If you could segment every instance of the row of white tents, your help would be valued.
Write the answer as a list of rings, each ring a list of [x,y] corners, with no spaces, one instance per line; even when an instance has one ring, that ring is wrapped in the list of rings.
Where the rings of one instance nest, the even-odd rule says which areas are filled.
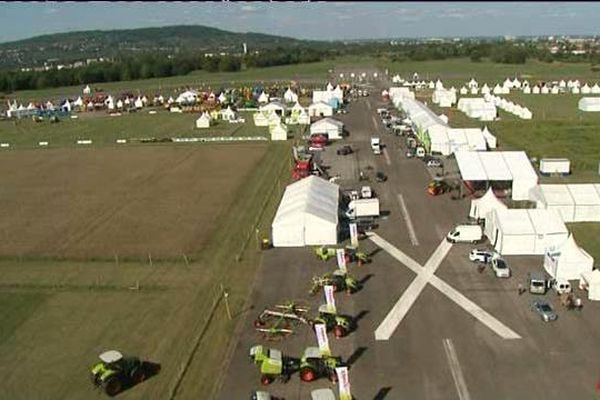
[[[476,98],[471,98],[463,97],[458,100],[457,107],[460,111],[464,112],[468,117],[476,119],[483,121],[493,121],[497,116],[497,110],[495,104],[484,99],[480,97]]]
[[[521,106],[498,96],[488,94],[484,98],[485,101],[491,103],[495,106],[507,112],[515,115],[522,119],[528,120],[532,119],[532,112],[526,107]]]
[[[594,261],[593,257],[577,244],[557,212],[551,209],[510,209],[494,195],[490,188],[483,197],[472,201],[469,215],[473,218],[484,220],[484,232],[496,250],[503,255],[544,255],[543,266],[547,273],[555,279],[568,280],[579,280],[581,285],[585,285],[588,290],[588,297],[592,300],[600,300],[600,271],[593,271]]]

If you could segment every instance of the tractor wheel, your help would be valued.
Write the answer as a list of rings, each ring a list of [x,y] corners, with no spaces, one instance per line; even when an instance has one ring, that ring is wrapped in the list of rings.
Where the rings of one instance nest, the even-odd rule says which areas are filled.
[[[346,335],[346,331],[342,326],[338,325],[336,325],[333,330],[334,336],[337,338],[341,338],[345,336]]]
[[[134,369],[131,374],[132,381],[135,383],[139,383],[143,382],[146,378],[146,376],[145,372],[142,367],[143,366],[139,366]]]
[[[266,375],[262,375],[260,380],[262,385],[265,386],[266,386],[272,383],[272,378],[270,376]]]
[[[121,391],[122,387],[121,381],[120,381],[118,377],[114,376],[111,376],[113,377],[109,377],[105,382],[104,380],[103,386],[105,393],[110,397],[112,397],[116,395]]]
[[[304,367],[300,372],[300,377],[303,382],[311,382],[315,380],[316,379],[316,375],[315,371],[311,368],[309,367]]]

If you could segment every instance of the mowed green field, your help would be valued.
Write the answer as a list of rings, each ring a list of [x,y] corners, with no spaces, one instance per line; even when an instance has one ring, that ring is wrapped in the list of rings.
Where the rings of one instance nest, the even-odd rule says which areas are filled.
[[[0,260],[0,273],[3,277],[0,287],[0,372],[3,378],[0,393],[2,399],[86,399],[103,396],[94,391],[88,377],[89,369],[100,352],[113,348],[161,364],[160,374],[118,396],[124,399],[168,399],[179,381],[180,373],[208,319],[220,283],[230,292],[229,300],[232,313],[238,315],[248,294],[255,269],[261,260],[255,239],[255,228],[261,235],[268,235],[268,228],[280,196],[289,176],[291,143],[267,143],[264,155],[253,167],[236,172],[242,175],[232,197],[222,198],[224,211],[219,214],[219,224],[204,227],[209,233],[209,240],[196,260],[188,264],[183,258],[177,261],[119,262],[102,261],[92,262],[56,261],[48,259]],[[183,375],[177,398],[181,399],[208,398],[221,368],[225,367],[223,356],[236,321],[227,320],[222,302],[217,307],[208,329],[190,363],[190,373]],[[204,169],[198,173],[197,185],[202,185],[202,177],[219,172]]]
[[[59,123],[50,123],[47,119],[41,122],[35,122],[30,119],[0,121],[0,142],[9,143],[11,147],[5,150],[39,147],[39,141],[48,141],[48,147],[60,147],[83,146],[75,144],[77,140],[92,140],[94,146],[115,145],[117,139],[167,138],[176,137],[237,136],[260,136],[269,137],[268,128],[264,127],[256,127],[253,122],[251,113],[241,113],[246,122],[242,124],[231,124],[225,121],[218,121],[208,129],[195,129],[195,122],[198,117],[197,113],[171,113],[162,109],[152,116],[146,110],[130,114],[125,113],[117,117],[112,117],[103,112],[87,113],[78,113],[78,119],[63,118]]]
[[[433,80],[440,78],[448,88],[453,84],[458,89],[473,77],[482,85],[487,82],[488,86],[498,83],[502,84],[508,76],[512,79],[516,76],[530,81],[530,83],[535,83],[539,80],[560,80],[577,79],[585,81],[600,82],[600,72],[591,71],[591,65],[586,63],[563,63],[559,62],[545,63],[534,60],[530,60],[524,64],[503,64],[495,63],[485,60],[476,63],[466,59],[459,59],[395,62],[379,62],[378,65],[383,69],[388,69],[390,77],[396,74],[407,80],[412,80],[413,73],[417,72],[421,80]]]

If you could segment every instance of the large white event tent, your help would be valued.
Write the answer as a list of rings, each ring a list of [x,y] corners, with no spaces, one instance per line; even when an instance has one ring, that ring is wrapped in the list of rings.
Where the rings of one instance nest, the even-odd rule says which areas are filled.
[[[342,139],[343,135],[343,129],[344,125],[341,121],[331,118],[327,117],[319,120],[311,124],[310,129],[310,134],[313,135],[319,134],[323,134],[327,135],[329,140]]]
[[[457,151],[455,155],[463,181],[499,181],[512,182],[512,200],[528,200],[530,196],[530,191],[538,184],[538,177],[524,151],[496,151],[492,152],[470,151]]]
[[[584,97],[579,100],[578,105],[579,110],[587,112],[600,112],[600,97]]]
[[[338,220],[339,186],[316,176],[310,176],[287,186],[272,224],[272,242],[274,247],[300,247],[312,245],[337,245],[338,233]]]
[[[565,242],[557,246],[552,246],[545,251],[543,268],[555,279],[568,280],[575,280],[579,279],[582,273],[591,272],[593,269],[594,259],[582,248],[577,245],[571,233]]]
[[[547,249],[565,242],[569,234],[565,225],[557,214],[549,210],[531,209],[496,209],[491,212],[488,218],[486,218],[484,232],[497,252],[503,255],[544,255]]]
[[[537,209],[546,209],[555,211],[561,217],[564,222],[600,222],[600,184],[543,184],[535,187],[531,192],[531,200],[536,202]]]
[[[477,199],[472,199],[469,215],[469,217],[479,220],[484,219],[488,217],[489,213],[496,209],[507,209],[507,206],[500,200],[496,197],[494,193],[492,188],[489,188],[487,192],[481,197]]]

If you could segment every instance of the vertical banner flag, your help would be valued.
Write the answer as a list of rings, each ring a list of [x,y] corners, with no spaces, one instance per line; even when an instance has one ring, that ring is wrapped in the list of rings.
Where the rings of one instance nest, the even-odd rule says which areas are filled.
[[[345,254],[345,249],[341,248],[342,249],[336,249],[337,261],[338,266],[341,271],[347,272]]]
[[[351,223],[349,224],[350,236],[352,246],[357,248],[359,244],[358,243],[358,237],[357,224],[355,223]]]
[[[321,354],[327,356],[331,356],[331,352],[330,350],[326,328],[325,324],[315,324],[314,327],[317,338],[319,349]]]
[[[338,377],[339,391],[339,400],[352,400],[352,396],[350,390],[350,386],[348,372],[348,367],[336,367],[335,370]]]
[[[336,307],[334,295],[334,289],[332,285],[325,285],[324,288],[325,295],[327,307],[329,311],[335,313],[336,311]]]

